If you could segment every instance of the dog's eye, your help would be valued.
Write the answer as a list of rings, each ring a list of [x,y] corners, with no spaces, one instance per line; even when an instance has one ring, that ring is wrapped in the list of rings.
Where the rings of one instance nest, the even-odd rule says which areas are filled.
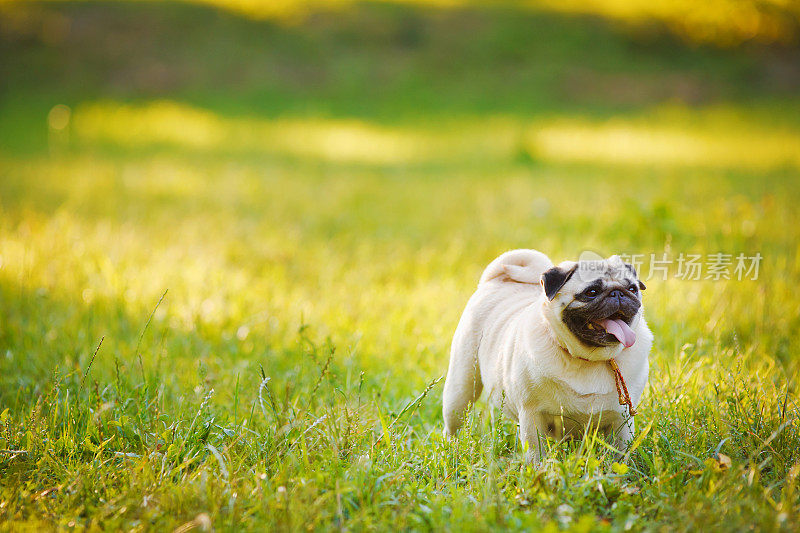
[[[638,292],[638,286],[635,284],[631,284],[629,287],[629,291],[634,294]]]
[[[584,295],[590,298],[593,298],[597,296],[599,292],[597,288],[593,287],[588,289],[584,292]]]

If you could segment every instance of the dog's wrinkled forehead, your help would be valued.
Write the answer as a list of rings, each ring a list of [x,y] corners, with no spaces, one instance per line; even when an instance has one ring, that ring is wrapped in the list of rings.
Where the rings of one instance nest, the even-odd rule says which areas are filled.
[[[607,259],[601,260],[582,260],[577,263],[574,275],[575,280],[585,284],[598,279],[610,283],[616,282],[620,283],[638,280],[636,272],[633,266],[622,261],[619,256],[613,255]]]

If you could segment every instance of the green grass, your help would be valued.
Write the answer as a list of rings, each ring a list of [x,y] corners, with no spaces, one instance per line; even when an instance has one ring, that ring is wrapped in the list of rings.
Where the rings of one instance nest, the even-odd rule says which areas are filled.
[[[116,2],[3,5],[0,32],[0,310],[0,530],[163,530],[212,527],[218,530],[393,529],[511,530],[797,530],[800,525],[800,409],[797,402],[800,260],[800,111],[796,49],[744,46],[730,50],[683,44],[655,25],[645,33],[596,19],[505,8],[440,8],[391,4],[356,6],[293,23],[259,21],[190,4]],[[452,332],[483,267],[498,254],[515,247],[536,247],[560,261],[593,249],[605,254],[762,253],[759,280],[647,280],[645,311],[655,336],[650,381],[637,417],[638,440],[625,466],[599,437],[556,445],[541,467],[525,464],[513,425],[479,404],[455,443],[441,438],[440,396]],[[51,108],[69,105],[70,117],[63,129]]]

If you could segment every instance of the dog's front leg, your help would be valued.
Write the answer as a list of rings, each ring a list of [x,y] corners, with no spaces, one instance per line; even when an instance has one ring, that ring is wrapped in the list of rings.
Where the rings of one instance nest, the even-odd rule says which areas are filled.
[[[547,446],[547,432],[543,414],[532,409],[524,409],[520,412],[519,419],[519,423],[520,439],[524,447],[527,446],[526,455],[526,460],[534,464],[539,464]]]
[[[635,425],[634,419],[633,417],[629,417],[618,424],[614,433],[614,447],[618,450],[617,459],[620,460],[625,457],[629,446],[633,438]]]

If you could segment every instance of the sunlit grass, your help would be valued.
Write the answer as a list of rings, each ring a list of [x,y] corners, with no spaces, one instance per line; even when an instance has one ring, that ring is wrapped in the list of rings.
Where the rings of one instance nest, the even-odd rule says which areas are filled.
[[[317,13],[342,12],[354,9],[363,4],[405,5],[431,9],[493,8],[553,12],[575,15],[593,15],[627,25],[635,31],[655,23],[662,24],[676,35],[690,42],[727,47],[739,45],[744,42],[793,44],[798,42],[800,7],[790,0],[719,0],[701,3],[684,0],[653,2],[646,0],[495,0],[487,3],[477,0],[180,0],[187,3],[208,5],[258,20],[271,20],[290,25],[298,24]],[[11,9],[24,2],[17,0],[0,0],[0,7]],[[63,28],[51,27],[45,31],[62,32]],[[113,3],[121,0],[105,0]]]
[[[160,155],[129,159],[79,153],[42,159],[5,160],[10,172],[4,188],[25,210],[7,212],[3,244],[4,278],[27,292],[45,290],[65,302],[115,301],[126,314],[138,315],[169,288],[167,325],[187,332],[198,327],[219,328],[227,337],[259,327],[277,347],[289,342],[303,321],[314,324],[320,334],[368,350],[367,360],[395,358],[393,354],[417,354],[398,363],[409,364],[423,375],[441,370],[442,361],[429,355],[445,353],[456,317],[483,264],[505,248],[534,245],[560,257],[576,256],[584,249],[650,254],[763,252],[765,259],[760,281],[652,282],[647,297],[656,322],[670,331],[668,353],[704,334],[715,341],[737,334],[758,337],[767,330],[790,332],[797,319],[779,312],[796,271],[796,213],[788,199],[796,194],[796,180],[784,181],[780,173],[752,186],[752,192],[732,195],[749,177],[727,177],[726,171],[693,169],[686,161],[678,169],[657,171],[653,188],[652,170],[637,171],[624,167],[527,167],[511,155],[493,172],[484,164],[468,171],[458,159],[437,170],[434,181],[425,166],[415,170],[325,166],[263,160],[237,162],[221,150],[195,162],[189,156]],[[763,356],[777,349],[793,367],[789,337],[752,347]],[[692,328],[679,337],[670,324],[677,323]],[[735,324],[721,319],[731,313],[740,318]],[[174,150],[197,147],[176,143]]]
[[[645,0],[533,0],[528,4],[568,13],[593,14],[636,25],[653,20],[664,23],[677,34],[690,41],[728,46],[736,45],[746,41],[791,43],[797,41],[797,20],[800,15],[800,9],[796,4],[782,0],[770,0],[762,2],[727,0],[699,3],[681,0],[673,0],[662,2],[649,2]]]
[[[584,20],[576,31],[569,19],[483,18],[401,6],[363,13],[363,20],[330,18],[261,23],[187,5],[127,4],[118,10],[81,3],[47,11],[44,20],[79,29],[55,42],[25,31],[11,38],[9,95],[0,108],[0,529],[195,530],[524,530],[796,530],[800,513],[800,413],[797,402],[800,259],[800,121],[794,96],[752,87],[730,87],[754,73],[731,55],[682,50],[673,65],[673,42],[647,53],[608,30],[593,33],[609,58],[589,54],[581,31],[596,31]],[[650,379],[637,420],[639,440],[624,466],[600,438],[557,444],[542,466],[525,465],[513,424],[479,404],[455,443],[441,439],[440,394],[452,332],[483,267],[500,252],[517,247],[537,247],[559,262],[583,252],[642,254],[646,316],[655,336]],[[689,281],[650,275],[650,254],[762,254],[758,279]],[[689,104],[657,96],[615,100],[614,88],[696,76],[695,62],[703,62],[721,96]],[[584,78],[612,81],[584,104],[555,94],[567,86],[541,82],[585,64],[598,69]],[[189,66],[206,74],[171,88],[150,80],[131,89],[130,79],[169,55],[166,73]],[[318,44],[330,49],[332,84],[307,93],[302,61],[319,70]],[[420,80],[397,79],[393,94],[363,89],[383,62]],[[529,22],[572,40],[553,52],[551,38],[521,40]],[[414,28],[416,21],[433,29],[429,40],[402,33],[386,45],[383,29]],[[351,20],[377,21],[368,55]],[[484,49],[463,51],[462,35],[474,27]],[[139,30],[166,47],[142,56]],[[464,72],[450,69],[446,50],[464,63],[480,52]],[[49,27],[31,9],[29,22],[44,32]],[[646,68],[671,70],[665,78],[638,73]],[[223,47],[222,61],[198,52]],[[227,69],[233,56],[253,69]],[[260,79],[264,64],[285,69]],[[113,35],[89,23],[107,19]],[[175,25],[189,35],[175,45]],[[329,4],[343,13],[359,7]],[[537,74],[514,79],[520,68]]]
[[[737,45],[744,41],[755,41],[765,43],[781,42],[786,43],[796,42],[800,7],[787,0],[746,1],[740,0],[719,0],[701,3],[684,0],[671,0],[658,2],[636,0],[499,0],[487,4],[495,7],[513,6],[537,10],[551,10],[564,13],[596,15],[633,25],[641,25],[655,21],[663,23],[674,32],[689,41],[727,46]],[[259,18],[273,18],[288,22],[297,21],[319,10],[345,9],[359,3],[360,0],[272,0],[266,2],[257,0],[197,0],[205,3]],[[379,3],[394,3],[415,5],[443,9],[487,5],[475,0],[361,0]]]
[[[691,514],[695,528],[719,518],[701,509],[724,500],[730,513],[748,509],[741,522],[792,524],[775,509],[796,509],[797,501],[786,490],[798,428],[792,378],[797,372],[797,317],[791,288],[798,281],[797,182],[768,174],[761,185],[746,185],[753,175],[714,170],[640,172],[623,167],[504,164],[491,171],[445,165],[432,180],[428,171],[280,162],[268,157],[249,161],[217,155],[197,161],[174,148],[162,155],[106,155],[95,146],[90,152],[4,160],[0,287],[6,311],[2,365],[6,406],[4,446],[27,454],[3,458],[3,467],[19,479],[18,492],[3,495],[7,520],[22,521],[27,505],[55,486],[47,505],[59,506],[58,524],[82,519],[72,511],[82,491],[93,491],[91,514],[96,524],[131,524],[141,519],[172,527],[208,514],[215,524],[281,524],[289,515],[297,524],[328,527],[337,520],[338,504],[322,495],[341,493],[344,518],[351,524],[418,524],[420,512],[436,525],[474,522],[473,501],[480,501],[480,524],[494,524],[494,513],[530,526],[552,519],[567,525],[623,528],[628,521],[656,521],[689,497],[700,506]],[[509,423],[493,429],[479,419],[454,448],[440,441],[437,386],[421,401],[419,412],[383,433],[395,414],[445,370],[450,333],[483,265],[501,250],[534,245],[560,259],[590,248],[605,252],[760,251],[766,256],[759,281],[647,281],[646,308],[656,338],[651,383],[639,415],[645,435],[630,474],[622,475],[603,445],[589,441],[577,449],[558,451],[540,471],[524,467]],[[258,397],[261,365],[270,379],[278,413]],[[73,399],[101,336],[105,337],[78,405]],[[735,461],[731,473],[721,472],[712,455],[718,446]],[[55,470],[44,485],[24,473],[38,471],[28,460]],[[87,460],[108,456],[101,483]],[[150,313],[166,290],[141,345],[138,339]],[[36,401],[44,407],[44,419],[23,409]],[[389,486],[364,492],[379,477]],[[763,502],[765,489],[775,503]]]
[[[800,135],[792,128],[780,127],[734,107],[719,106],[699,111],[668,105],[629,119],[619,118],[607,121],[590,121],[584,118],[545,118],[526,121],[507,116],[473,118],[395,126],[372,124],[364,121],[311,118],[256,119],[222,117],[211,112],[175,102],[163,101],[142,105],[126,105],[109,102],[83,104],[75,110],[70,132],[79,145],[110,145],[125,148],[169,147],[213,151],[235,151],[307,158],[330,162],[377,164],[410,164],[486,160],[504,161],[525,154],[541,161],[556,162],[620,163],[638,165],[658,165],[764,169],[800,166]]]

